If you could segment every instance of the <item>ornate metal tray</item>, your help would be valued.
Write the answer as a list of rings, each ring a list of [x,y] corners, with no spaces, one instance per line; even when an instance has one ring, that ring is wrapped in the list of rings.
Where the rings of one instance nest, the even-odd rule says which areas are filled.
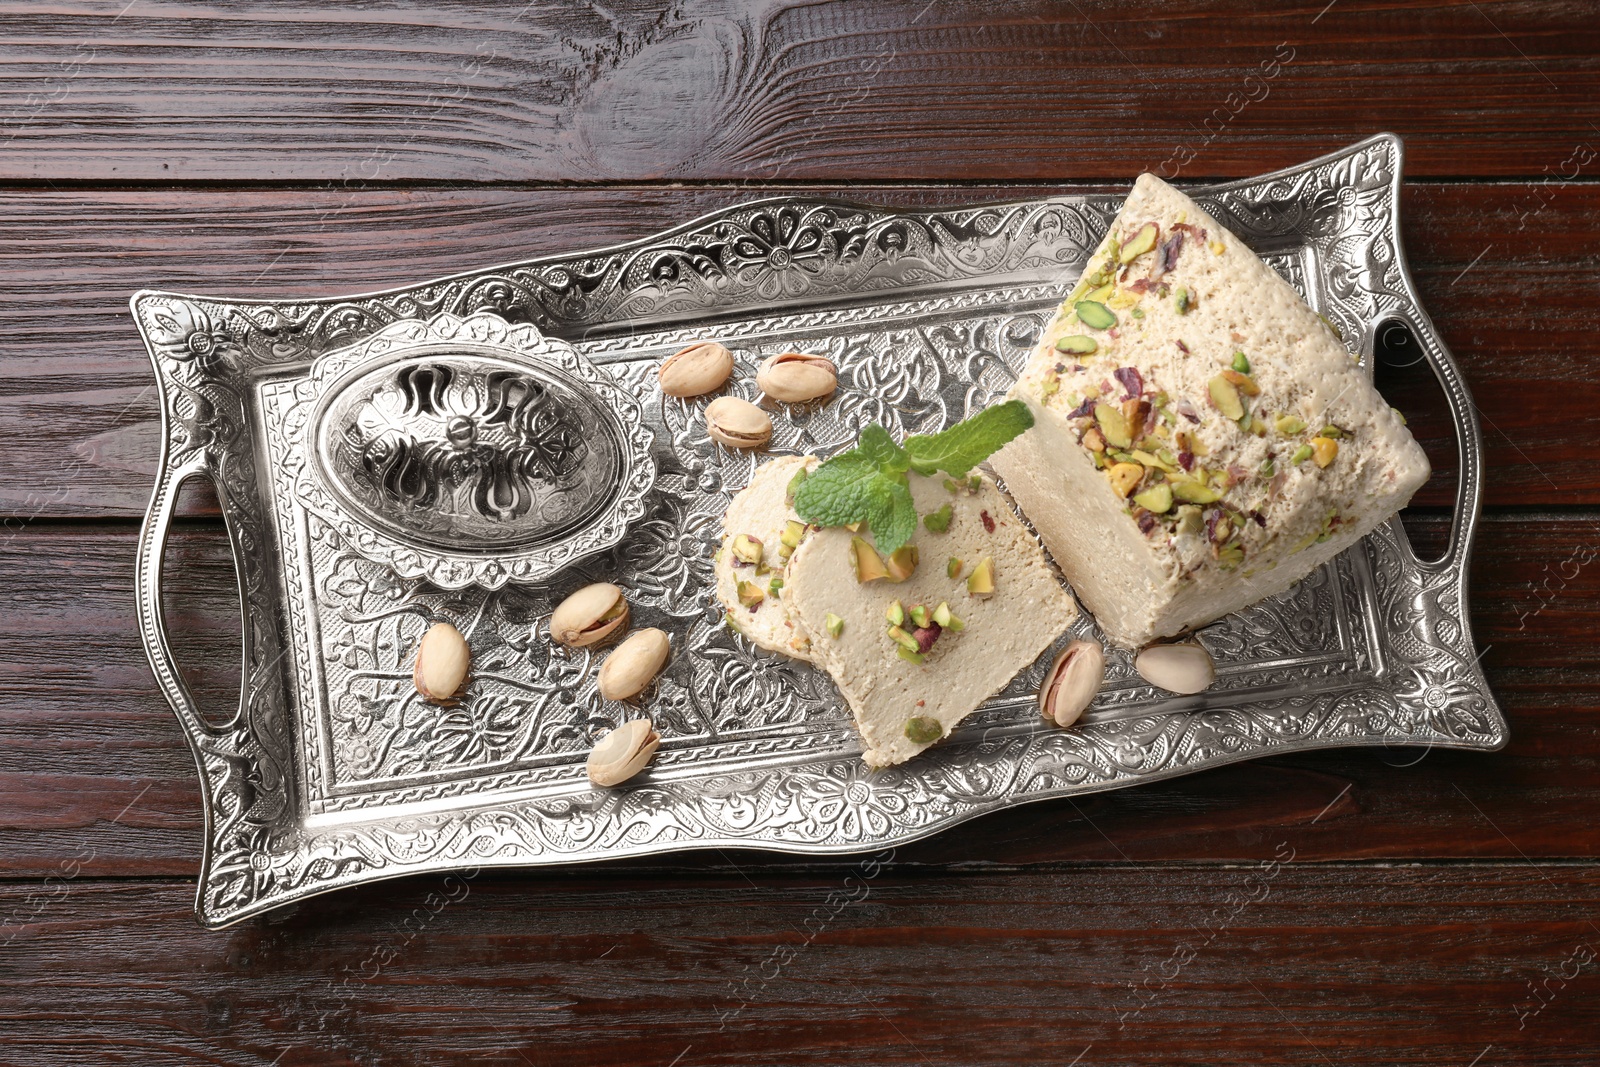
[[[1420,744],[1491,750],[1506,742],[1505,723],[1476,665],[1464,584],[1483,477],[1477,420],[1462,378],[1415,298],[1397,236],[1401,143],[1383,135],[1296,168],[1199,192],[1204,204],[1291,280],[1369,363],[1378,329],[1408,323],[1442,384],[1459,433],[1460,487],[1448,552],[1436,562],[1416,559],[1397,519],[1284,596],[1209,626],[1200,636],[1221,666],[1217,686],[1197,698],[1154,693],[1113,650],[1106,689],[1078,729],[1044,729],[1032,705],[1047,654],[947,742],[903,767],[868,774],[846,712],[825,675],[756,650],[723,626],[712,595],[711,560],[726,499],[748,479],[754,459],[712,445],[694,403],[663,397],[653,382],[657,360],[696,337],[720,337],[740,358],[732,391],[753,398],[753,367],[774,350],[827,351],[842,369],[832,403],[778,418],[772,452],[836,450],[872,420],[906,433],[937,430],[998,398],[1119,206],[1120,196],[1068,196],[945,210],[903,212],[796,196],[741,204],[633,244],[517,264],[358,297],[266,302],[141,291],[131,301],[161,388],[165,449],[137,558],[138,615],[153,671],[194,750],[204,787],[207,837],[196,910],[213,927],[339,886],[444,867],[558,863],[717,845],[832,854],[901,843],[1017,802],[1123,787],[1261,755],[1343,745]],[[161,618],[160,562],[179,484],[199,475],[215,482],[235,555],[246,617],[240,706],[219,713],[196,706],[173,661]],[[551,606],[576,585],[603,578],[626,587],[639,624],[668,629],[676,651],[648,707],[665,739],[652,769],[624,789],[595,790],[583,771],[592,738],[632,713],[597,696],[591,655],[554,649],[544,628]],[[418,702],[409,686],[410,654],[436,619],[453,620],[474,646],[475,678],[463,703],[445,710]]]

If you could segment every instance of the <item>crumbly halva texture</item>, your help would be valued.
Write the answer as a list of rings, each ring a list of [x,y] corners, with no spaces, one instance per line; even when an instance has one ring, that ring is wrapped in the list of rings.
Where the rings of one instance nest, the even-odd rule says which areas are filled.
[[[991,460],[1073,587],[1109,639],[1133,647],[1198,626],[1285,590],[1397,512],[1430,475],[1425,454],[1334,333],[1284,280],[1188,197],[1149,174],[1140,177],[1107,236],[1046,331],[1010,395],[1028,402],[1036,423]]]
[[[902,763],[940,739],[1038,657],[1077,618],[1077,607],[1050,567],[1042,549],[986,476],[969,483],[912,474],[908,479],[919,516],[935,515],[936,533],[922,522],[913,543],[919,559],[913,574],[902,582],[858,580],[855,552],[867,547],[868,535],[833,527],[814,532],[791,558],[785,592],[802,628],[812,635],[812,660],[829,671],[851,708],[864,742],[864,761],[875,768]],[[969,593],[968,579],[987,558],[994,592],[986,596]],[[947,626],[933,621],[940,606],[945,605]],[[896,604],[905,618],[891,635]]]
[[[799,472],[813,470],[820,462],[815,456],[791,456],[775,459],[756,469],[748,486],[735,495],[723,518],[724,537],[714,561],[716,595],[726,610],[728,623],[760,647],[809,662],[810,636],[796,624],[790,607],[787,573],[794,548],[812,532],[798,517],[788,496],[789,486]],[[752,544],[759,541],[759,556]]]

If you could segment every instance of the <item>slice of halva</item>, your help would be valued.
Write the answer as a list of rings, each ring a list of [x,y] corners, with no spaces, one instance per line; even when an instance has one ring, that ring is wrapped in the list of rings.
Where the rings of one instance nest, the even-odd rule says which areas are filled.
[[[1430,475],[1425,454],[1331,330],[1285,281],[1185,195],[1149,174],[1141,176],[1084,274],[1046,330],[1011,395],[1028,403],[1036,423],[991,460],[1078,595],[1110,639],[1132,647],[1195,627],[1285,590],[1397,512]]]
[[[902,763],[938,740],[1030,664],[1077,618],[1077,607],[1049,565],[1042,549],[987,477],[962,483],[910,474],[911,491],[918,515],[934,514],[936,527],[943,507],[950,506],[948,526],[940,533],[921,525],[914,541],[918,564],[906,580],[858,581],[857,552],[871,550],[865,530],[858,536],[841,527],[813,532],[791,558],[785,592],[802,628],[812,636],[811,659],[829,671],[849,705],[864,743],[864,761],[874,768]],[[896,604],[904,615],[899,633],[932,642],[922,654],[905,648],[889,631]],[[993,579],[991,595],[969,593],[969,577],[982,565]],[[918,607],[930,622],[942,604],[953,618],[951,625],[917,626]]]
[[[793,510],[788,488],[800,472],[813,470],[820,462],[815,456],[789,456],[772,460],[755,471],[749,484],[732,499],[723,519],[724,537],[714,561],[716,595],[726,609],[728,623],[760,647],[808,661],[810,638],[796,623],[789,605],[787,570],[793,551],[810,531]]]

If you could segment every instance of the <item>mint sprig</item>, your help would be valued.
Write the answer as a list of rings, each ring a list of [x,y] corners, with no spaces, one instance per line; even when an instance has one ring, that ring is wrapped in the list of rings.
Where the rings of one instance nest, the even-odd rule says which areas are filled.
[[[794,507],[803,520],[817,525],[838,526],[864,522],[870,526],[879,553],[890,554],[910,541],[919,520],[910,493],[907,471],[929,476],[938,470],[958,478],[1033,425],[1033,417],[1024,403],[1015,399],[987,409],[940,433],[908,437],[903,446],[896,444],[886,429],[874,424],[863,429],[857,447],[833,457],[817,467],[795,492]]]

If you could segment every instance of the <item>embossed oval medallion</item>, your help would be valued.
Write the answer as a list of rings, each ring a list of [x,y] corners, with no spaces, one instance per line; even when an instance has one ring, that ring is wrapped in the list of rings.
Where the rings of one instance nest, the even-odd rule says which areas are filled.
[[[454,346],[441,346],[360,372],[336,384],[317,414],[316,451],[324,481],[347,509],[373,525],[415,545],[467,553],[513,550],[557,541],[604,513],[621,487],[625,444],[619,420],[587,385],[553,366],[535,362],[516,362]]]

